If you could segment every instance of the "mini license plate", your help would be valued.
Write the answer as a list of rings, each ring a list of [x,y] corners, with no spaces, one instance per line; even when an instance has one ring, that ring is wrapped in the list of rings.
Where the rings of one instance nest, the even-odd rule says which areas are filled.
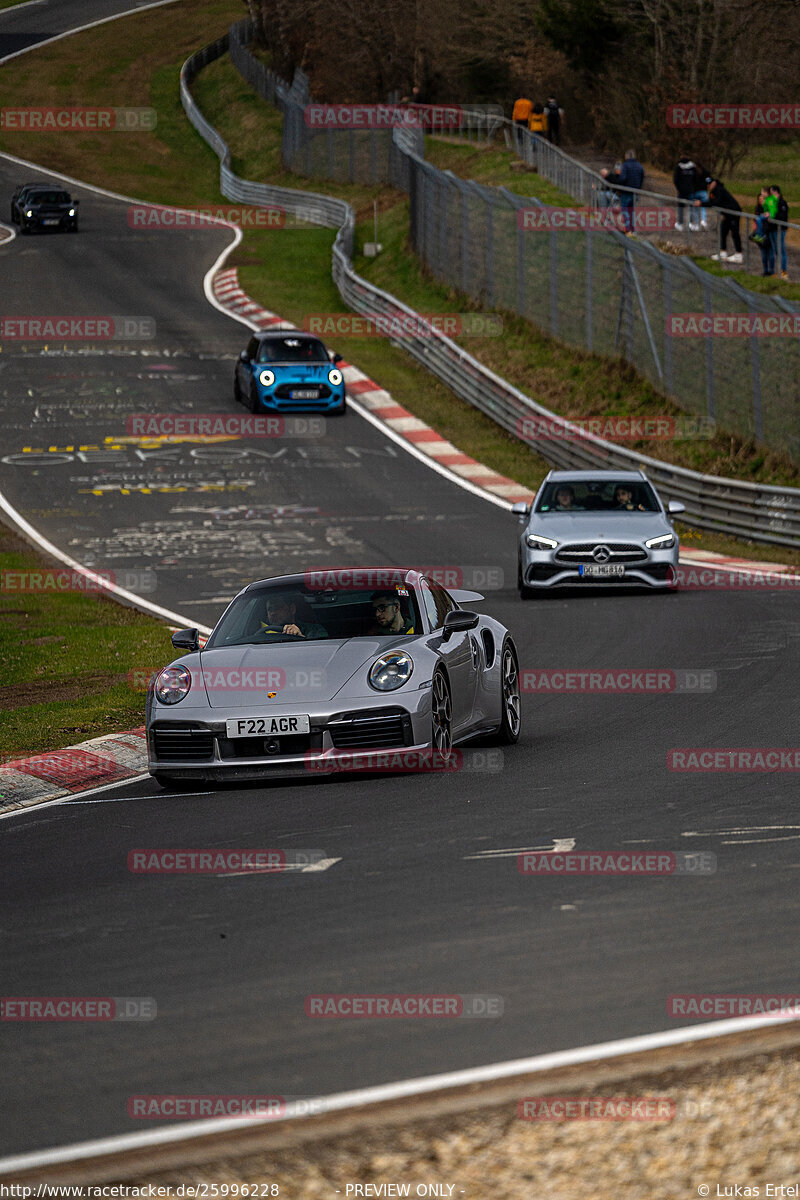
[[[623,564],[583,564],[579,566],[579,574],[581,577],[602,578],[616,578],[623,577],[625,573],[625,568]]]
[[[47,218],[43,220],[43,225],[58,225],[61,223],[60,218]]]
[[[290,399],[319,399],[319,390],[316,388],[309,388],[307,389],[292,389]]]
[[[226,721],[226,734],[228,739],[256,736],[306,734],[310,732],[310,715],[288,715],[233,718]]]

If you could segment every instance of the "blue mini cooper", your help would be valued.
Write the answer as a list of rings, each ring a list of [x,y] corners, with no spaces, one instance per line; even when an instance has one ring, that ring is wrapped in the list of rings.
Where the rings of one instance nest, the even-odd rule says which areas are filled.
[[[344,376],[338,365],[342,355],[330,355],[321,341],[314,335],[294,330],[255,332],[236,364],[234,379],[234,398],[255,413],[272,412],[317,412],[329,415],[342,415],[346,412]]]

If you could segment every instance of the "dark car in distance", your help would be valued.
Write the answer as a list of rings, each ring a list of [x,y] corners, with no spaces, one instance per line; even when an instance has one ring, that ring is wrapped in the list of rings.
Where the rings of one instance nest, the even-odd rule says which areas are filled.
[[[73,200],[65,189],[49,184],[36,183],[19,185],[12,197],[10,214],[12,223],[19,224],[21,234],[27,234],[34,230],[57,229],[78,232],[78,200]]]

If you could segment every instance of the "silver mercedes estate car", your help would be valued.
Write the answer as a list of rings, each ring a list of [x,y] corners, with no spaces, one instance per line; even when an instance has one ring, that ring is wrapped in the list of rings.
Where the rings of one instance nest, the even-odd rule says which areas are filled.
[[[671,501],[665,506],[643,472],[602,470],[553,471],[547,474],[530,508],[522,502],[512,506],[523,525],[518,546],[518,588],[521,598],[528,599],[538,591],[566,586],[677,588],[679,541],[672,525],[672,516],[685,510],[683,503]]]
[[[517,741],[521,730],[517,651],[508,630],[496,620],[461,607],[484,598],[475,592],[449,589],[413,569],[388,567],[328,569],[264,580],[247,585],[231,602],[202,648],[196,628],[177,632],[171,639],[180,656],[149,681],[146,716],[149,772],[164,788],[217,781],[302,776],[307,772],[333,770],[425,770],[425,753],[451,761],[453,745],[482,734],[509,745]],[[386,752],[396,752],[390,766]]]

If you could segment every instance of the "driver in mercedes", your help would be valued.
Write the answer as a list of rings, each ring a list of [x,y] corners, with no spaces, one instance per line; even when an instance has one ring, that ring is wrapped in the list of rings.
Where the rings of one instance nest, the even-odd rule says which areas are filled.
[[[282,633],[298,637],[316,639],[327,638],[328,634],[324,627],[304,618],[314,616],[301,596],[290,593],[277,593],[267,598],[267,622],[262,622],[262,627],[266,632]]]

